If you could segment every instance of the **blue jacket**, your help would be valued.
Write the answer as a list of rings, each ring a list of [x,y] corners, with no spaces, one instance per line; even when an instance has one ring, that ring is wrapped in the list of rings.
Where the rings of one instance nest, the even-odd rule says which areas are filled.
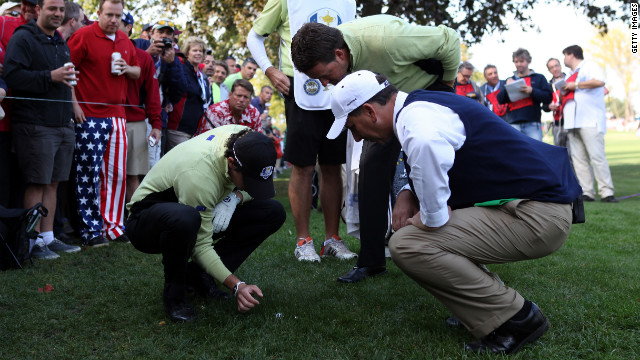
[[[202,89],[198,81],[196,73],[192,64],[184,58],[183,70],[187,79],[186,98],[180,119],[176,130],[190,134],[194,134],[198,127],[199,122],[205,111],[204,106],[205,103],[211,104],[212,100],[211,89],[206,78],[206,75],[202,74],[205,78],[208,85],[204,87],[206,94],[206,102],[202,97]],[[171,123],[168,128],[172,128]]]
[[[173,62],[168,64],[161,60],[160,56],[152,57],[155,64],[157,77],[160,87],[163,108],[162,113],[163,128],[167,128],[167,115],[164,109],[167,104],[177,104],[185,93],[186,91],[186,78],[184,73],[182,64],[176,54]],[[136,47],[146,51],[150,45],[150,41],[143,39],[135,39],[133,41]]]
[[[468,207],[476,203],[494,200],[515,198],[566,204],[571,203],[583,193],[577,181],[566,149],[550,145],[528,137],[507,124],[490,110],[473,100],[449,93],[419,90],[409,94],[404,104],[404,108],[415,101],[427,101],[447,107],[456,113],[464,124],[466,139],[462,147],[456,151],[453,166],[448,172],[451,195],[447,203],[454,209]]]
[[[541,108],[542,106],[550,103],[552,99],[552,90],[546,79],[543,75],[534,72],[530,69],[530,74],[522,79],[530,78],[532,90],[531,97],[532,103],[531,105],[511,110],[511,104],[507,114],[507,120],[509,124],[532,122],[541,122]],[[506,91],[501,91],[497,96],[498,102],[501,104],[506,104],[511,102]],[[515,80],[520,79],[514,74],[511,78]]]
[[[253,98],[250,103],[252,105],[257,109],[260,114],[264,114],[263,113],[266,107],[261,104],[259,96],[257,96]]]

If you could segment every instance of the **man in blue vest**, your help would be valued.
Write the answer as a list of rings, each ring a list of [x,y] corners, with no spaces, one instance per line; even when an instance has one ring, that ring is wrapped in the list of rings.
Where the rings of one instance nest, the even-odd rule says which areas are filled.
[[[392,258],[400,268],[447,307],[478,340],[467,344],[467,350],[477,352],[514,353],[527,343],[535,341],[548,329],[548,321],[536,305],[486,272],[479,264],[503,263],[543,257],[559,249],[568,237],[572,222],[572,202],[582,194],[572,169],[566,150],[531,139],[510,126],[488,109],[475,101],[449,93],[420,90],[409,93],[400,92],[381,75],[366,71],[358,71],[346,77],[337,84],[332,94],[332,110],[336,119],[327,137],[337,136],[346,126],[357,141],[363,139],[384,143],[396,136],[405,153],[410,185],[399,194],[394,208],[395,232],[389,243]]]

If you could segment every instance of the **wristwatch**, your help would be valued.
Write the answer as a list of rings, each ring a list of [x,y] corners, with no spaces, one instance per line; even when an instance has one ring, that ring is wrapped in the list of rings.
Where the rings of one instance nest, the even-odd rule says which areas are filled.
[[[233,292],[235,297],[239,289],[239,286],[242,284],[247,284],[243,281],[239,281],[234,287]]]

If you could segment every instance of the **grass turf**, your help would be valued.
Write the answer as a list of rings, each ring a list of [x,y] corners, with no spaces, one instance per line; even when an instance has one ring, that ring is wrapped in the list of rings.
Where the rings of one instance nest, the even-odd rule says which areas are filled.
[[[162,278],[161,256],[139,253],[129,244],[113,243],[107,248],[89,249],[77,254],[64,254],[56,261],[37,261],[26,269],[0,272],[0,359],[390,359],[394,358],[427,359],[496,358],[492,355],[478,356],[464,352],[464,342],[473,339],[465,330],[449,328],[443,323],[449,312],[388,260],[389,273],[357,284],[341,284],[334,281],[354,264],[326,258],[321,264],[298,263],[293,256],[295,232],[293,218],[289,216],[284,226],[258,249],[237,272],[242,279],[260,286],[265,296],[258,307],[248,315],[237,314],[235,301],[221,302],[193,299],[199,320],[188,324],[172,324],[164,315],[161,302]],[[559,251],[543,259],[490,266],[508,284],[539,305],[550,320],[551,328],[534,346],[528,345],[512,358],[521,359],[640,359],[640,287],[638,254],[640,250],[637,216],[640,212],[640,196],[634,196],[615,204],[585,203],[587,223],[574,226],[567,242]],[[611,133],[606,136],[608,156],[618,197],[640,193],[640,140],[631,134]],[[287,178],[276,180],[278,198],[290,213],[287,197]],[[323,230],[322,215],[313,210],[311,223],[314,236],[320,240]],[[353,250],[359,250],[359,241],[347,236],[346,241]],[[39,292],[47,283],[55,288],[50,292]]]

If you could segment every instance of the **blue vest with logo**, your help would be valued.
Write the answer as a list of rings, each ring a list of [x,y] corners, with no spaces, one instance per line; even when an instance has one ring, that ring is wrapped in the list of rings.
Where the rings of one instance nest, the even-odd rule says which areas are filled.
[[[454,209],[468,207],[476,203],[493,200],[515,198],[566,204],[571,203],[583,193],[576,178],[566,149],[550,145],[530,138],[516,130],[487,108],[473,100],[450,93],[418,90],[410,93],[405,102],[403,108],[415,101],[425,101],[445,106],[456,113],[464,124],[466,139],[462,147],[455,152],[454,164],[448,173],[451,196],[447,203]]]

